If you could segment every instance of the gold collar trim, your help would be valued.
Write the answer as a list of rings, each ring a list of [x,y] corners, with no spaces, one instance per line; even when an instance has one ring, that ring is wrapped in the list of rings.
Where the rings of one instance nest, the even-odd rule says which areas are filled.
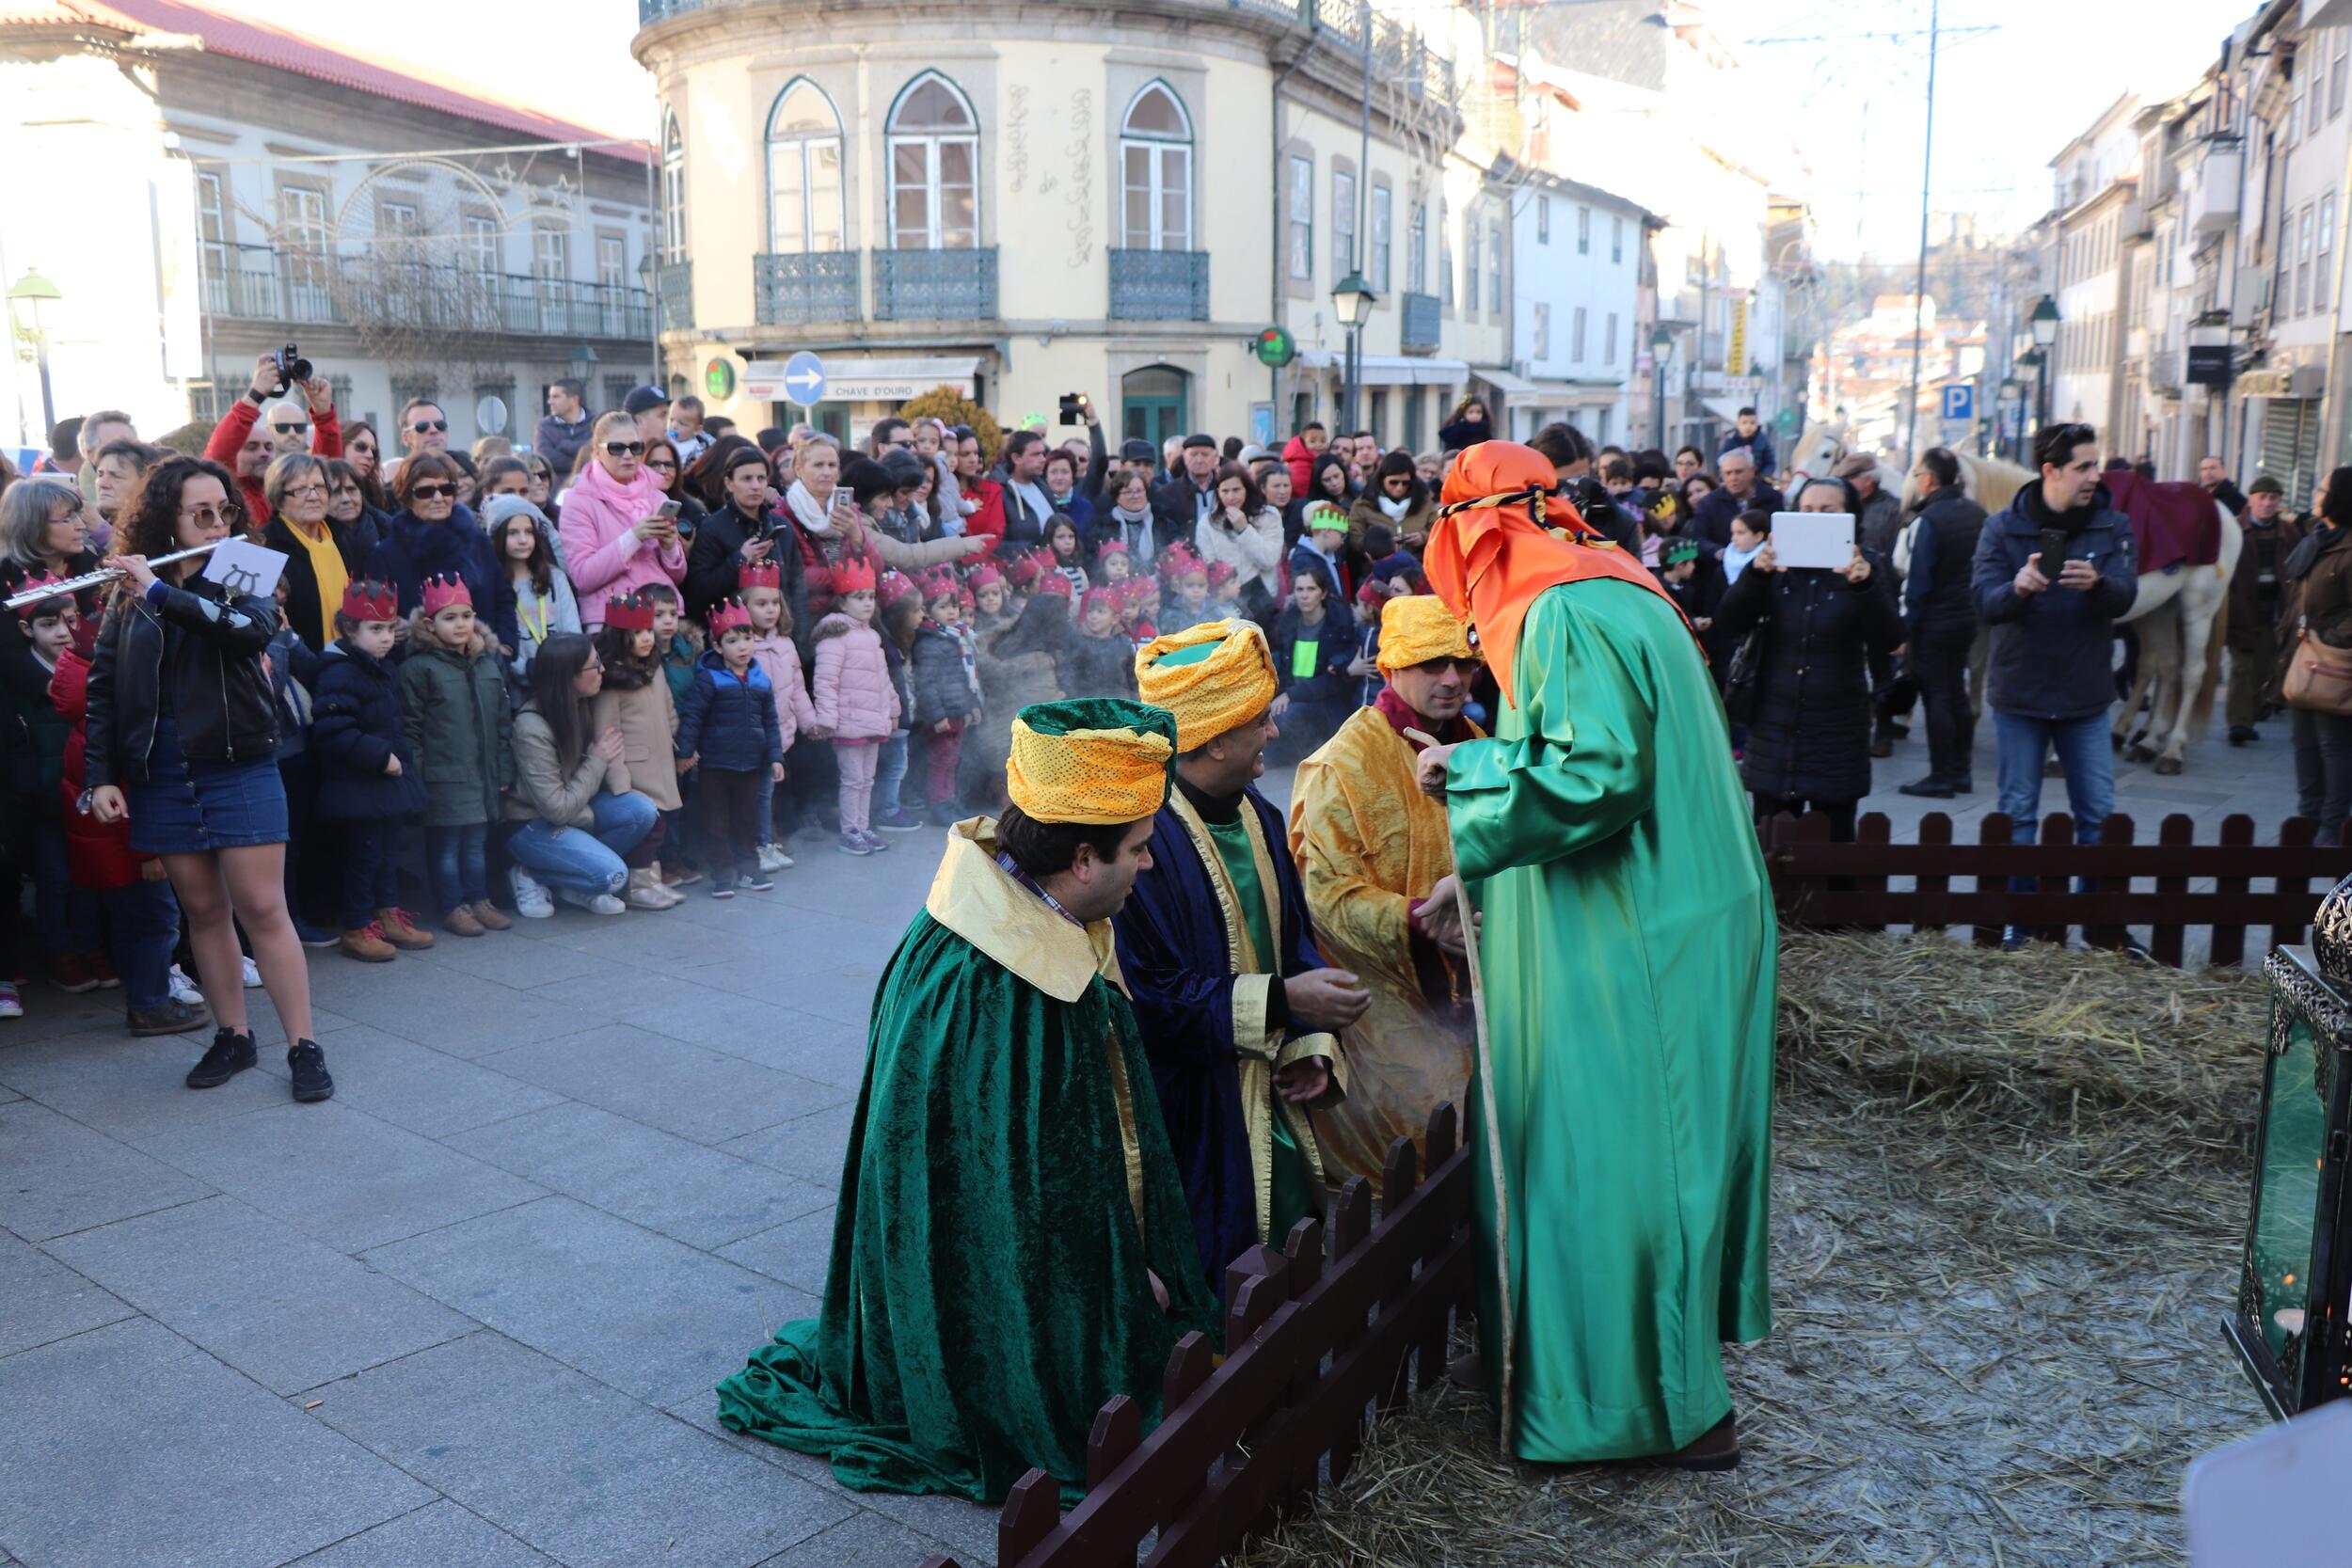
[[[1107,920],[1080,928],[1043,903],[996,864],[995,820],[981,816],[954,825],[924,906],[932,918],[1022,979],[1058,1002],[1076,1003],[1098,975],[1124,990]]]

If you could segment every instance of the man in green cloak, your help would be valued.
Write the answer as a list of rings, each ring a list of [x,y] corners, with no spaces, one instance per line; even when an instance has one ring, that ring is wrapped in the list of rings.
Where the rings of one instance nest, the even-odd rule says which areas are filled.
[[[1777,932],[1764,867],[1733,762],[1722,705],[1685,620],[1648,571],[1586,525],[1553,490],[1553,467],[1530,448],[1486,441],[1458,457],[1423,559],[1434,590],[1473,622],[1503,697],[1492,737],[1426,748],[1418,760],[1420,787],[1446,801],[1456,869],[1479,903],[1484,1037],[1470,1117],[1481,1259],[1481,1346],[1512,1452],[1556,1464],[1638,1459],[1698,1469],[1729,1468],[1740,1452],[1720,1345],[1770,1332],[1768,1190]]]
[[[1152,819],[1168,794],[1177,729],[1169,713],[1128,701],[1099,699],[1029,705],[1014,721],[1005,815],[957,824],[928,897],[885,969],[872,1010],[867,1066],[847,1154],[821,1317],[788,1323],[718,1389],[723,1426],[831,1460],[835,1478],[852,1489],[952,1494],[993,1504],[1033,1465],[1075,1490],[1084,1484],[1089,1433],[1101,1404],[1124,1393],[1157,1421],[1160,1384],[1172,1346],[1187,1330],[1216,1331],[1217,1308],[1198,1266],[1190,1216],[1113,947],[1109,923],[1149,861]]]

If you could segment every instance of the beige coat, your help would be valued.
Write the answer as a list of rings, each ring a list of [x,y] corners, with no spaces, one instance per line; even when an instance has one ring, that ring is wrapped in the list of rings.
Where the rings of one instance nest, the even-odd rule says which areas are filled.
[[[658,669],[646,684],[633,689],[620,689],[609,683],[592,702],[591,736],[600,735],[610,726],[621,731],[629,789],[647,796],[662,811],[679,810],[682,803],[676,772],[674,738],[677,720],[667,678]]]
[[[505,815],[510,821],[546,820],[560,826],[594,828],[592,802],[600,792],[620,793],[628,788],[625,777],[590,749],[567,775],[561,768],[551,730],[535,706],[526,705],[515,717],[511,742],[516,770],[516,788],[506,800]]]

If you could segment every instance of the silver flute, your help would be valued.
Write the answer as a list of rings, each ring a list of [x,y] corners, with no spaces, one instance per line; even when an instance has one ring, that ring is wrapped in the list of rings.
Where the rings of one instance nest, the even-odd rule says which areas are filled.
[[[5,608],[12,610],[50,598],[67,595],[123,575],[126,569],[118,565],[103,565],[90,571],[67,579],[44,582],[38,587],[16,594],[5,600]],[[149,565],[152,568],[206,554],[227,540],[223,539],[150,559]]]

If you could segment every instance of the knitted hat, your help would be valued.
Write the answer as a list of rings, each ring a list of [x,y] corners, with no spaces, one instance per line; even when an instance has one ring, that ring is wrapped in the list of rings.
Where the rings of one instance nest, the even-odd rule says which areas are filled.
[[[1139,693],[1145,701],[1168,709],[1177,719],[1179,750],[1191,751],[1263,713],[1277,693],[1278,677],[1262,628],[1248,620],[1230,619],[1201,624],[1155,639],[1136,656],[1136,666]]]
[[[771,561],[741,562],[738,571],[738,588],[744,591],[755,589],[781,589],[781,569],[779,564]]]
[[[389,622],[398,618],[396,590],[388,583],[357,578],[346,583],[341,609],[342,615],[355,622]]]
[[[604,618],[604,626],[626,631],[652,631],[656,613],[650,601],[629,595],[616,595],[608,599]]]
[[[749,611],[739,599],[727,599],[715,602],[710,606],[707,616],[707,631],[710,641],[715,643],[729,630],[740,627],[749,629],[751,623]]]
[[[453,576],[437,576],[425,579],[421,587],[421,603],[423,612],[428,619],[446,608],[460,605],[471,608],[472,602],[469,590],[463,578]]]
[[[1405,594],[1389,599],[1383,610],[1376,662],[1384,677],[1403,669],[1439,658],[1467,658],[1478,657],[1470,641],[1468,625],[1449,612],[1441,599],[1430,594]]]
[[[1133,823],[1153,816],[1167,800],[1177,747],[1177,721],[1164,710],[1120,699],[1096,698],[1032,705],[1022,709],[1013,722],[1007,771],[1008,795],[1023,813],[1038,822],[1101,826]]]
[[[873,592],[877,587],[877,575],[873,563],[864,557],[844,559],[832,568],[832,587],[836,597],[859,591]]]

